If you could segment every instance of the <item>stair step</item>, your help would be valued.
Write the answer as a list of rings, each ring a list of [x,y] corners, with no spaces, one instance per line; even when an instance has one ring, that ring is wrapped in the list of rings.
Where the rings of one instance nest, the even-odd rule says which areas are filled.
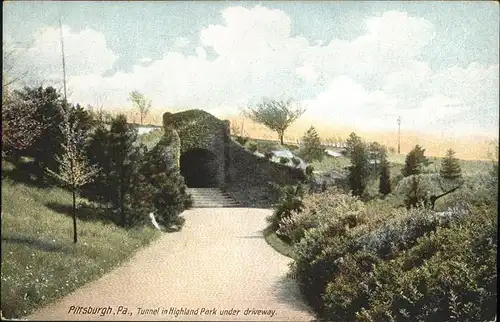
[[[193,198],[193,208],[212,208],[233,207],[237,207],[241,206],[241,204],[217,188],[188,188],[187,191]]]

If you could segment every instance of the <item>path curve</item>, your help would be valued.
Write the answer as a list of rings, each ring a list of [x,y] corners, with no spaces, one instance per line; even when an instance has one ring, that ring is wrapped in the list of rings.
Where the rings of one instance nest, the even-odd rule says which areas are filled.
[[[262,231],[266,225],[265,218],[271,214],[271,210],[244,208],[199,208],[185,211],[183,215],[186,221],[182,231],[165,235],[146,248],[140,251],[128,262],[98,280],[83,287],[59,301],[34,313],[27,319],[34,320],[175,320],[179,321],[194,320],[211,320],[310,321],[314,319],[312,312],[300,298],[296,284],[285,277],[290,259],[278,253],[265,242]],[[103,317],[98,314],[73,314],[77,308],[68,314],[71,306],[86,308],[112,307]],[[233,309],[232,315],[220,315],[223,309]],[[188,310],[188,314],[174,315],[181,309]],[[138,308],[149,309],[140,314]]]

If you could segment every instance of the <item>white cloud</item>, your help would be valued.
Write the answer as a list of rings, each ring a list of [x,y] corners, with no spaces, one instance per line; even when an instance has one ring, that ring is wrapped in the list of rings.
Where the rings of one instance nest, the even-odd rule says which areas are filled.
[[[296,71],[297,74],[306,81],[309,82],[314,83],[318,79],[318,75],[314,67],[309,63],[307,63],[302,66],[297,68]]]
[[[68,76],[85,75],[101,75],[106,71],[110,69],[118,57],[107,47],[105,37],[103,33],[90,29],[85,29],[79,32],[72,32],[69,27],[63,26],[63,30],[64,49]],[[30,61],[36,64],[33,68],[41,69],[50,77],[60,77],[61,68],[61,37],[60,28],[55,28],[50,27],[40,30],[36,37],[33,45],[29,50]]]
[[[188,39],[184,37],[180,37],[175,40],[173,45],[175,49],[176,48],[183,48],[187,47],[190,43],[189,39]]]
[[[141,63],[148,63],[152,61],[153,60],[149,57],[145,57],[141,59],[138,61]]]
[[[113,65],[117,57],[108,47],[102,33],[89,29],[76,33],[65,27],[65,45],[67,49],[70,85],[73,89],[73,100],[92,104],[96,93],[105,92],[111,106],[128,106],[127,97],[131,90],[138,89],[151,98],[155,107],[181,107],[202,108],[218,113],[250,104],[263,97],[284,98],[292,97],[307,105],[309,115],[322,120],[326,117],[332,121],[375,129],[385,129],[398,116],[402,116],[407,127],[438,130],[448,117],[467,122],[472,110],[477,114],[477,124],[481,124],[480,117],[486,115],[498,120],[498,66],[482,66],[472,64],[466,68],[454,67],[438,72],[432,70],[427,62],[420,60],[420,53],[434,39],[436,31],[430,22],[401,12],[387,12],[366,21],[366,33],[350,41],[335,39],[326,44],[301,37],[292,36],[290,18],[282,10],[271,10],[261,6],[250,8],[232,7],[222,10],[223,24],[210,25],[200,31],[199,45],[191,55],[184,55],[174,51],[166,52],[162,58],[154,61],[144,58],[127,73],[119,72],[107,77],[101,75]],[[36,66],[46,74],[59,77],[60,69],[59,29],[47,28],[35,39]],[[174,48],[186,48],[190,43],[187,38],[180,37],[174,43]],[[207,50],[214,51],[215,59],[207,60]]]

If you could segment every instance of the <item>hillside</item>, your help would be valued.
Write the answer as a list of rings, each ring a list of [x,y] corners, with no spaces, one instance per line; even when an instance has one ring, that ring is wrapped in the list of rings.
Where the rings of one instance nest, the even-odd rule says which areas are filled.
[[[90,281],[96,279],[129,258],[136,250],[148,244],[158,236],[157,232],[150,228],[125,230],[105,221],[98,210],[84,205],[79,211],[78,230],[79,240],[76,245],[72,243],[71,194],[61,188],[37,186],[34,178],[26,175],[27,172],[17,168],[8,162],[2,161],[2,224],[1,309],[3,316],[8,318],[24,316],[37,309],[71,292]]]

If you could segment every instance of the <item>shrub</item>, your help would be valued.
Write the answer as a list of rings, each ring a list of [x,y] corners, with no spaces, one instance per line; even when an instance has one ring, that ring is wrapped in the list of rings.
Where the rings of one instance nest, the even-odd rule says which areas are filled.
[[[298,212],[302,211],[303,204],[302,203],[302,199],[305,193],[304,187],[300,184],[296,186],[289,185],[281,187],[276,185],[273,185],[278,192],[279,199],[277,203],[274,207],[274,212],[272,216],[268,219],[274,232],[279,228],[280,222],[285,218],[290,217],[294,212]]]
[[[465,216],[453,223],[450,227],[438,229],[435,233],[422,237],[413,248],[401,254],[396,260],[383,262],[374,269],[369,281],[368,297],[364,307],[357,312],[357,319],[363,321],[390,320],[400,321],[405,320],[434,321],[438,320],[483,321],[492,321],[496,313],[496,291],[497,277],[496,272],[497,218],[496,211],[476,208],[473,214]]]
[[[296,167],[300,165],[301,163],[300,159],[299,159],[295,157],[293,157],[292,160],[292,162]]]
[[[322,161],[324,154],[324,149],[322,148],[320,138],[317,132],[313,126],[311,126],[304,135],[302,139],[304,147],[303,148],[302,154],[307,162],[311,162],[315,160]]]
[[[138,186],[135,190],[134,201],[137,217],[142,218],[146,217],[148,212],[153,212],[156,216],[158,223],[168,228],[174,225],[181,226],[184,220],[178,216],[180,213],[192,205],[192,201],[191,196],[187,194],[184,179],[181,175],[179,169],[175,163],[175,158],[171,155],[173,152],[169,144],[167,139],[163,138],[155,147],[144,156],[141,168],[136,175]],[[140,208],[141,212],[137,212]]]
[[[345,210],[345,205],[349,205],[351,211],[358,211],[363,208],[363,204],[355,197],[346,194],[342,194],[338,188],[334,187],[330,187],[324,192],[307,195],[303,198],[301,211],[293,211],[290,216],[283,217],[279,223],[278,234],[286,237],[293,242],[298,242],[305,234],[307,230],[318,227],[322,224],[326,223],[342,215]]]
[[[254,141],[250,141],[246,143],[246,147],[252,152],[254,153],[255,152],[258,150],[258,146],[257,142]]]
[[[245,146],[246,144],[249,139],[248,137],[237,136],[235,137],[236,143],[237,141],[240,145]]]
[[[424,166],[426,166],[430,163],[426,157],[424,156],[425,150],[417,144],[407,155],[405,161],[405,165],[403,169],[402,168],[402,173],[405,177],[413,175],[417,175],[422,173]]]

